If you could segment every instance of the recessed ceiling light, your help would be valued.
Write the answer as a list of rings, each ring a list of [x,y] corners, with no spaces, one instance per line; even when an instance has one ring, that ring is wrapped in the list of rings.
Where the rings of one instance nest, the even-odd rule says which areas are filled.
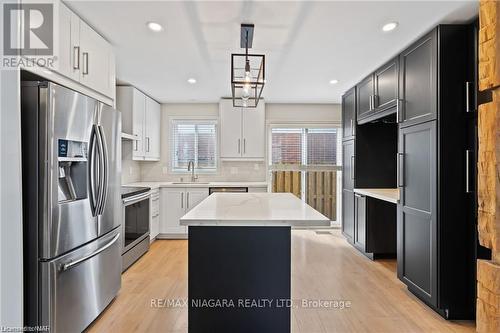
[[[190,78],[186,81],[191,84],[194,84],[198,81],[194,78]]]
[[[384,32],[388,32],[393,30],[398,26],[398,22],[390,22],[383,25],[382,29]]]
[[[337,79],[333,79],[328,82],[333,85],[333,84],[337,84],[338,82],[338,80]]]
[[[158,32],[163,30],[163,26],[156,22],[148,22],[147,25],[147,27],[151,30],[155,32]]]

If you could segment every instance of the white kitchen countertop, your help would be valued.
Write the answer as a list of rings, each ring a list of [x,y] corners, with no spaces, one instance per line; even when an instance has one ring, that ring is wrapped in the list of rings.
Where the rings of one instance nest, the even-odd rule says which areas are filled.
[[[325,216],[311,207],[291,193],[215,193],[205,199],[180,219],[180,224],[190,226],[263,226],[309,226],[313,227],[324,226],[330,226],[330,220]]]
[[[375,198],[381,200],[397,204],[399,201],[400,196],[399,189],[397,188],[385,188],[371,189],[367,189],[363,188],[363,189],[356,188],[355,187],[354,192],[359,194]]]
[[[260,187],[266,187],[268,186],[267,182],[206,182],[202,182],[194,183],[186,182],[182,183],[178,182],[133,182],[135,183],[122,184],[122,186],[142,186],[151,187],[152,189],[164,187],[169,187],[184,188],[188,187],[197,188],[220,187],[253,187],[251,188]]]

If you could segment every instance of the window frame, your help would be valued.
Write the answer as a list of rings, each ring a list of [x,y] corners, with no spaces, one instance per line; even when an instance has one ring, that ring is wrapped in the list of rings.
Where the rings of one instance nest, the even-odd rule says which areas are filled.
[[[174,168],[175,152],[174,143],[175,145],[174,134],[174,124],[180,122],[199,124],[208,123],[215,125],[215,165],[214,169],[200,169],[195,165],[195,174],[207,174],[214,175],[219,173],[220,159],[220,151],[219,147],[220,143],[219,137],[220,133],[219,121],[218,117],[192,116],[169,116],[169,131],[168,135],[169,141],[168,147],[169,151],[168,154],[169,158],[168,165],[168,170],[170,174],[179,175],[184,175],[189,174],[192,172],[182,169]]]
[[[272,171],[301,171],[302,178],[304,176],[303,182],[305,185],[305,171],[316,171],[332,169],[337,170],[337,190],[336,188],[337,204],[336,221],[331,221],[331,226],[340,228],[342,219],[342,164],[342,123],[339,121],[317,122],[295,122],[297,121],[287,122],[282,121],[278,122],[266,122],[266,167],[267,165],[266,179],[267,183],[272,187]],[[272,162],[272,128],[337,128],[337,165],[312,166],[304,165],[292,165],[289,167],[285,166],[281,168],[274,168]],[[306,201],[305,189],[302,186],[301,200]]]

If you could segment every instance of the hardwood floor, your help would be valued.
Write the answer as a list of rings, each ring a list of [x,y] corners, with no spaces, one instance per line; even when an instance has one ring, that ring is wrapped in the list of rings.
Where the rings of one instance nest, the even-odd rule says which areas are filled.
[[[297,230],[292,232],[292,298],[300,305],[301,299],[312,300],[327,300],[350,301],[350,307],[342,309],[334,308],[310,308],[298,307],[292,309],[292,331],[305,333],[322,332],[475,332],[474,322],[458,322],[446,321],[413,296],[397,278],[395,260],[380,260],[372,262],[348,245],[337,229],[328,234],[319,234],[310,230]],[[187,299],[187,240],[160,240],[153,243],[149,252],[123,274],[121,291],[115,300],[87,331],[93,332],[187,332],[187,308],[158,307],[150,306],[153,299]]]

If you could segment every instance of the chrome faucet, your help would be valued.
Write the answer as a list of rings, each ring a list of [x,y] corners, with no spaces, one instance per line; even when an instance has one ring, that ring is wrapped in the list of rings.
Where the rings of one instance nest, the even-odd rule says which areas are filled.
[[[187,168],[188,172],[191,171],[191,182],[196,182],[198,177],[195,174],[195,168],[194,161],[192,160],[188,162],[188,166]]]

